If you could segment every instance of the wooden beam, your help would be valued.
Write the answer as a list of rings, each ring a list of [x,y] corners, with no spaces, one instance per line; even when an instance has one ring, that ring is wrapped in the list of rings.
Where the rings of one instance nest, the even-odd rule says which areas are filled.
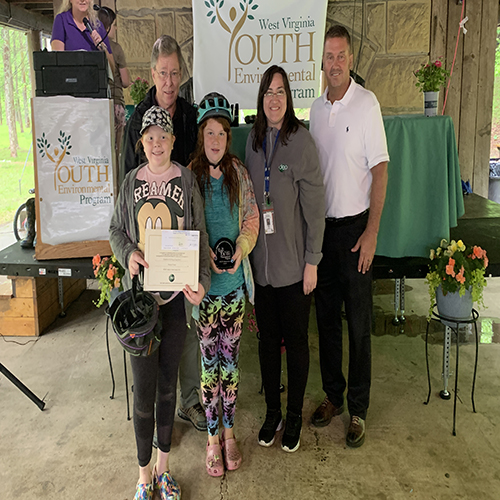
[[[496,40],[496,30],[499,7],[497,0],[483,0],[483,8],[481,25],[479,73],[478,86],[478,108],[476,128],[476,144],[474,162],[474,192],[488,198],[489,176],[489,165],[491,134],[494,78]]]
[[[10,4],[4,0],[0,0],[0,24],[13,27],[29,30],[29,29],[42,31],[45,33],[51,33],[52,29],[53,19],[47,16],[43,16],[37,13],[33,13],[19,6],[12,4]]]

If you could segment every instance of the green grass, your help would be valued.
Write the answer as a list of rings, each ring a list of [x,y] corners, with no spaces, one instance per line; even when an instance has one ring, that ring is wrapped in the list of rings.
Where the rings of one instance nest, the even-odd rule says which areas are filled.
[[[3,125],[0,125],[0,224],[12,221],[15,213],[19,205],[24,202],[30,196],[28,190],[35,187],[34,180],[33,149],[31,152],[22,179],[20,192],[19,182],[32,139],[31,129],[27,130],[21,134],[18,126],[18,142],[20,147],[17,157],[13,158],[10,155],[8,130],[5,119]]]

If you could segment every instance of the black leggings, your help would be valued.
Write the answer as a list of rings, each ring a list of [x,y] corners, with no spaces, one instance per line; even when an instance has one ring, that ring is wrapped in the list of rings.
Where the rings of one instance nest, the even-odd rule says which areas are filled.
[[[147,357],[130,356],[134,383],[134,424],[139,464],[142,468],[149,464],[152,454],[152,443],[155,425],[154,406],[156,401],[156,419],[158,442],[159,449],[163,452],[169,452],[170,448],[176,401],[176,392],[178,368],[183,348],[187,330],[184,303],[184,294],[180,293],[173,301],[161,306],[160,311],[162,322],[162,340],[158,349],[151,355]]]
[[[304,295],[302,281],[292,285],[276,288],[269,286],[255,285],[255,310],[260,336],[259,352],[262,380],[264,387],[267,410],[279,410],[281,406],[280,400],[281,348],[282,338],[285,341],[288,379],[287,411],[300,415],[302,411],[304,395],[307,382],[309,366],[308,327],[311,302],[311,295]]]

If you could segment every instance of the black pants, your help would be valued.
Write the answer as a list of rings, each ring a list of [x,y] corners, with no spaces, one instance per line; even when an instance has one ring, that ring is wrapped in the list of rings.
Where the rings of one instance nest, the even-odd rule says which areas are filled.
[[[368,213],[346,225],[338,225],[327,221],[323,245],[323,257],[318,267],[318,283],[315,293],[316,310],[319,335],[320,365],[324,390],[333,404],[338,407],[343,404],[343,395],[346,388],[346,382],[342,369],[342,328],[341,309],[344,302],[347,319],[349,342],[349,364],[347,401],[350,414],[365,419],[369,403],[371,376],[371,352],[372,272],[371,268],[365,275],[357,271],[359,251],[354,254],[351,250],[367,226]]]
[[[176,403],[176,392],[178,368],[183,349],[187,329],[184,302],[184,294],[180,293],[173,301],[161,306],[160,311],[162,322],[162,340],[158,349],[148,357],[140,357],[130,356],[134,383],[134,408],[133,415],[139,465],[143,468],[150,463],[152,452],[152,444],[155,424],[154,409],[156,401],[156,419],[158,442],[159,449],[164,452],[170,452],[172,430]]]
[[[303,282],[301,281],[290,286],[275,288],[271,286],[262,286],[256,285],[255,294],[255,310],[260,336],[259,352],[262,380],[265,392],[265,398],[268,410],[277,410],[281,408],[280,396],[281,356],[281,348],[282,338],[285,342],[288,377],[288,390],[287,411],[301,415],[309,367],[308,327],[311,297],[303,294]]]

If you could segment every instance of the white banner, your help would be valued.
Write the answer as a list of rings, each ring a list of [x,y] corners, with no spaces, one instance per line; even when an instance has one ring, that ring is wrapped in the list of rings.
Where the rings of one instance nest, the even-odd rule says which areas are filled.
[[[39,198],[41,233],[42,242],[51,245],[92,240],[109,240],[109,225],[114,207],[113,165],[112,136],[111,125],[113,118],[111,101],[107,99],[76,98],[67,96],[33,98],[34,122],[34,132],[36,139],[37,198]]]
[[[276,64],[283,67],[288,74],[295,108],[309,108],[320,91],[320,75],[326,16],[327,0],[193,0],[194,34],[194,68],[193,72],[195,100],[199,103],[206,93],[215,91],[223,94],[232,103],[239,103],[240,108],[256,109],[257,94],[261,76],[269,66]]]

